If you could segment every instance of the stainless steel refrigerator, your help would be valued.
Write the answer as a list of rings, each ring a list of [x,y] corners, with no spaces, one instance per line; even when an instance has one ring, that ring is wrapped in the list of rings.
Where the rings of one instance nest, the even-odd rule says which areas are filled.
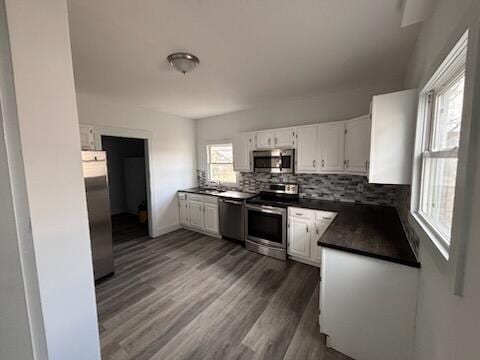
[[[106,153],[103,151],[82,151],[82,159],[85,184],[89,223],[95,280],[102,278],[114,272],[111,219],[107,171]]]

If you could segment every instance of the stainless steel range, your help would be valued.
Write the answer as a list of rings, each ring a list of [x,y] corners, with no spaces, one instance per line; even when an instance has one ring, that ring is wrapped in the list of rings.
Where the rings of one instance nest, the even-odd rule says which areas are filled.
[[[299,199],[299,188],[298,184],[271,184],[257,196],[246,201],[246,211],[245,232],[246,240],[245,245],[247,249],[253,251],[282,260],[286,260],[287,255],[286,251],[287,235],[287,209],[290,204]]]

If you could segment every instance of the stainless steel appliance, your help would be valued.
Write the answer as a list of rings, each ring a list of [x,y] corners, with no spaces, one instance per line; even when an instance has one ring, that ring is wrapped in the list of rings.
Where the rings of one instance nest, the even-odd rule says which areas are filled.
[[[90,233],[93,260],[94,274],[96,280],[114,272],[111,220],[106,160],[106,153],[103,151],[82,151],[82,161],[85,184]]]
[[[287,208],[293,201],[298,200],[299,188],[297,184],[270,184],[267,189],[263,190],[260,195],[246,201],[246,219],[245,223],[246,233],[246,238],[245,245],[247,249],[253,251],[279,259],[286,260],[287,255],[286,250],[287,228]]]
[[[253,151],[253,156],[254,172],[279,173],[294,173],[294,149],[280,150],[282,149],[273,149],[275,150],[261,151]]]
[[[219,198],[219,203],[220,233],[224,237],[244,242],[244,218],[245,200],[237,200],[225,199]]]

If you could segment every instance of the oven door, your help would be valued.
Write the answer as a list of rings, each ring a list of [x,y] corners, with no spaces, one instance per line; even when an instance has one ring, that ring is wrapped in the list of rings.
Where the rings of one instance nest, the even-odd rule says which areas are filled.
[[[287,211],[286,209],[260,205],[246,204],[246,236],[248,240],[265,245],[280,248],[286,248],[286,217]]]

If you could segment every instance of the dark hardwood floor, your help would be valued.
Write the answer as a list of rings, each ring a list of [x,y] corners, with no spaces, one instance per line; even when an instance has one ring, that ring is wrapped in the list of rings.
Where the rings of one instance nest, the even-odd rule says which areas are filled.
[[[117,214],[112,216],[112,237],[113,243],[119,243],[131,240],[139,239],[148,236],[148,223],[142,224],[138,221],[138,216],[126,213],[121,214]]]
[[[291,261],[286,263],[253,253],[234,243],[185,230],[180,230],[154,239],[143,238],[118,243],[114,245],[116,271],[114,276],[98,284],[96,288],[103,359],[136,359],[293,359],[346,360],[350,358],[325,347],[325,338],[319,333],[318,320],[318,296],[319,272],[317,268]]]

